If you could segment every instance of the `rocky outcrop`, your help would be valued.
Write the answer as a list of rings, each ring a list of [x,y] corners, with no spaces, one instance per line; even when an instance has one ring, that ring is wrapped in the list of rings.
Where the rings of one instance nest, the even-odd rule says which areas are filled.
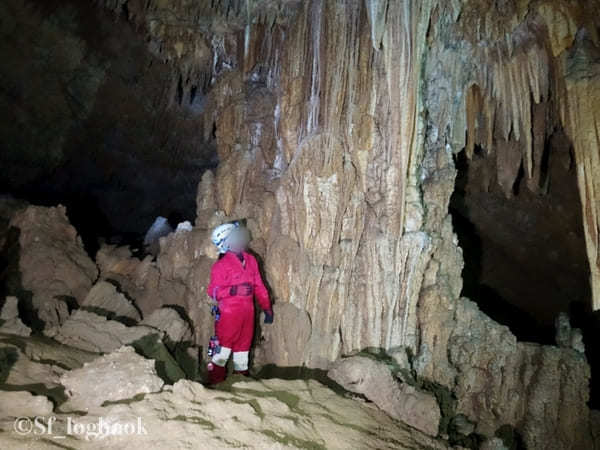
[[[61,409],[66,411],[81,410],[86,411],[93,407],[101,405],[105,402],[112,402],[131,398],[138,394],[143,394],[160,391],[164,383],[157,375],[154,366],[154,361],[146,359],[136,353],[133,347],[124,346],[112,353],[85,364],[81,368],[72,370],[63,374],[60,379],[60,383],[65,387],[68,398],[67,402],[61,405]]]
[[[163,307],[155,311],[149,316],[141,322],[141,324],[161,330],[170,341],[174,343],[187,342],[191,342],[193,335],[193,331],[188,322],[186,322],[174,308]]]
[[[523,343],[518,343],[510,332],[484,316],[473,303],[465,300],[457,305],[456,318],[461,324],[449,339],[449,361],[457,369],[455,392],[457,399],[457,412],[464,414],[477,423],[477,432],[490,436],[503,425],[509,424],[520,432],[528,448],[543,448],[550,441],[556,443],[557,448],[571,448],[581,445],[591,448],[589,411],[586,405],[589,398],[589,368],[583,356],[574,350],[565,350],[554,347]],[[561,407],[547,409],[552,403]],[[577,411],[577,414],[565,414],[565,411]],[[461,333],[464,328],[469,333]]]
[[[111,319],[132,323],[137,322],[141,320],[141,315],[133,302],[126,298],[123,294],[119,292],[115,286],[105,281],[100,281],[95,284],[81,303],[81,309],[88,311],[93,312]]]
[[[88,429],[102,417],[108,426],[131,426],[132,433],[97,434],[67,433],[67,414],[55,413],[54,434],[67,436],[60,443],[75,448],[88,449],[125,446],[131,449],[153,448],[166,449],[191,447],[198,448],[314,448],[318,449],[389,448],[412,450],[427,448],[438,450],[450,448],[447,443],[430,437],[391,419],[383,413],[363,402],[342,397],[316,381],[273,380],[245,382],[238,381],[228,390],[210,390],[197,383],[186,380],[179,381],[172,386],[165,386],[161,393],[151,393],[125,401],[90,407],[88,414],[76,416],[70,415],[73,425],[78,422],[83,429]],[[10,448],[27,445],[34,437],[8,432],[0,434],[0,445]],[[12,431],[12,422],[0,421],[1,430]]]
[[[61,206],[49,208],[34,206],[30,206],[14,214],[9,226],[18,229],[18,267],[20,272],[22,289],[31,293],[31,305],[32,311],[42,323],[44,330],[51,335],[69,316],[69,302],[77,304],[82,301],[99,274],[96,266],[84,250],[82,242],[75,229],[68,221],[65,208]]]
[[[31,329],[23,324],[18,315],[18,298],[9,296],[5,300],[0,312],[0,333],[16,334],[22,336],[29,336],[31,333]]]
[[[97,357],[99,355],[61,345],[54,341],[45,337],[24,337],[4,334],[0,334],[0,384],[4,385],[6,390],[27,390],[38,394],[51,395],[55,401],[60,400],[62,388],[59,380],[61,375],[70,369],[77,368]]]
[[[72,314],[58,330],[54,337],[57,341],[70,346],[93,352],[111,352],[126,344],[130,344],[148,335],[156,334],[157,330],[153,328],[144,326],[127,326],[115,320],[110,320],[97,314],[83,310],[77,310]]]
[[[311,336],[311,322],[308,314],[289,303],[278,303],[273,306],[275,320],[273,324],[262,327],[261,339],[262,343],[256,350],[254,354],[254,363],[258,365],[269,364],[274,364],[285,367],[301,367],[310,349],[310,345],[319,346],[318,336]]]
[[[423,392],[405,383],[401,383],[393,377],[389,368],[383,363],[368,357],[355,356],[339,360],[328,372],[328,376],[351,392],[362,394],[391,416],[431,436],[437,436],[441,416],[440,409],[434,396],[429,393]]]
[[[53,404],[45,396],[35,395],[25,391],[0,391],[0,417],[26,417],[47,416],[51,414],[53,410]]]

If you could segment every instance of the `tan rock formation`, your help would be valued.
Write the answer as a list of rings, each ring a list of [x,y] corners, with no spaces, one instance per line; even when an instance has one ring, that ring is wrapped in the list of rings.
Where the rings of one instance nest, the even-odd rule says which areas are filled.
[[[99,406],[106,401],[115,401],[132,398],[137,394],[156,392],[160,390],[164,383],[156,374],[153,360],[148,360],[138,355],[132,347],[124,346],[114,352],[87,363],[83,367],[64,373],[59,380],[65,387],[68,398],[67,402],[60,407],[63,411],[76,410],[86,411],[95,406]]]
[[[341,355],[369,347],[409,352],[416,375],[444,387],[458,396],[456,411],[477,423],[478,431],[492,436],[501,425],[513,424],[530,448],[545,448],[549,442],[571,448],[592,446],[587,402],[589,370],[583,357],[571,350],[518,343],[509,330],[493,322],[461,296],[463,260],[447,209],[456,173],[453,156],[464,148],[470,157],[478,146],[496,160],[496,171],[480,183],[497,182],[507,197],[522,167],[528,189],[541,193],[543,182],[543,149],[550,130],[562,126],[574,143],[595,303],[598,295],[598,147],[595,118],[597,29],[591,18],[599,9],[597,1],[569,2],[534,1],[398,2],[394,1],[336,2],[310,0],[288,10],[297,16],[289,22],[274,14],[265,16],[271,26],[237,8],[227,26],[201,30],[213,44],[213,64],[202,69],[210,82],[210,120],[205,120],[205,133],[215,130],[220,162],[216,172],[204,175],[198,189],[197,237],[184,236],[165,241],[158,261],[161,273],[181,287],[174,297],[184,300],[197,326],[210,329],[210,317],[194,304],[202,297],[211,261],[208,233],[217,222],[247,217],[255,251],[263,258],[266,278],[277,302],[295,307],[280,309],[285,328],[294,320],[299,340],[281,338],[281,330],[274,327],[260,352],[266,360],[296,364],[298,352],[307,366],[325,368]],[[166,49],[179,48],[177,54],[192,55],[197,38],[183,40],[162,28],[147,26],[148,34]],[[154,6],[135,10],[136,23],[166,22],[166,15]],[[182,3],[164,1],[177,11],[190,13]],[[216,6],[214,24],[223,14]]]
[[[419,391],[412,386],[396,381],[390,370],[385,364],[363,356],[356,356],[339,360],[328,372],[328,376],[348,390],[364,395],[392,417],[397,419],[431,436],[437,436],[441,414],[440,409],[434,396],[428,393]]]
[[[55,435],[65,435],[60,444],[83,449],[126,447],[130,449],[158,449],[191,448],[221,449],[238,447],[259,449],[302,448],[328,449],[371,448],[414,450],[426,448],[438,450],[451,448],[448,444],[393,420],[380,411],[363,402],[342,397],[316,381],[285,380],[274,379],[260,381],[235,383],[229,391],[204,389],[200,384],[185,379],[164,388],[162,392],[145,394],[143,398],[91,407],[87,415],[71,416],[72,424],[78,423],[85,429],[97,424],[101,416],[107,426],[133,426],[133,432],[108,434],[67,433],[67,414],[57,413],[53,428]],[[5,449],[33,445],[37,448],[46,448],[46,440],[35,440],[37,436],[20,436],[12,431],[12,421],[0,421],[0,429],[8,431],[0,434],[0,443]],[[55,440],[47,444],[55,446]]]
[[[19,229],[19,248],[18,261],[23,289],[32,292],[32,306],[44,324],[46,332],[50,333],[67,318],[69,312],[65,298],[72,298],[78,303],[82,301],[97,277],[98,271],[94,263],[85,252],[80,238],[75,229],[68,221],[65,208],[61,206],[52,208],[30,206],[14,214],[9,226]]]

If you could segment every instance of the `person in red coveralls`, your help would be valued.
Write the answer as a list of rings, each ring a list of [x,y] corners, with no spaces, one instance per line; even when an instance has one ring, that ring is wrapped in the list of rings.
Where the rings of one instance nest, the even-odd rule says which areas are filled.
[[[212,357],[212,368],[209,372],[209,384],[216,384],[226,379],[226,363],[233,352],[234,372],[248,376],[249,352],[254,334],[254,298],[256,298],[265,315],[264,324],[273,323],[273,314],[268,292],[261,277],[256,258],[248,252],[249,232],[239,221],[220,225],[214,229],[211,238],[221,254],[212,267],[207,293],[218,305],[220,317],[215,323],[215,332],[221,348]]]

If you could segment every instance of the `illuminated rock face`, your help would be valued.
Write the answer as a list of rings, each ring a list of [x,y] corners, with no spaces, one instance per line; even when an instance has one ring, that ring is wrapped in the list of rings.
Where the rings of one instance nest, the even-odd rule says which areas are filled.
[[[513,2],[362,1],[336,2],[323,0],[276,2],[259,1],[187,2],[159,0],[147,2],[106,2],[121,13],[125,4],[128,18],[147,34],[151,51],[181,71],[173,80],[173,95],[186,100],[202,85],[205,105],[198,134],[215,137],[220,164],[215,172],[206,172],[198,188],[196,229],[189,234],[164,238],[157,261],[111,261],[111,270],[141,294],[140,308],[145,314],[166,303],[186,306],[196,326],[196,338],[205,342],[211,320],[201,302],[213,254],[206,238],[212,226],[229,219],[246,217],[275,301],[292,307],[278,308],[277,322],[297,324],[302,340],[270,339],[260,353],[267,362],[325,368],[340,356],[368,348],[407,352],[410,367],[419,377],[436,383],[458,396],[455,411],[477,423],[477,431],[489,436],[504,425],[516,426],[530,448],[543,448],[547,442],[591,448],[587,406],[589,370],[582,356],[572,350],[518,343],[509,330],[489,319],[461,295],[463,258],[447,211],[456,173],[453,156],[464,148],[470,158],[478,147],[496,158],[494,181],[507,196],[522,168],[527,189],[542,192],[545,143],[554,128],[562,128],[573,143],[594,302],[599,308],[598,209],[599,180],[597,28],[587,22],[598,10],[597,3]]]

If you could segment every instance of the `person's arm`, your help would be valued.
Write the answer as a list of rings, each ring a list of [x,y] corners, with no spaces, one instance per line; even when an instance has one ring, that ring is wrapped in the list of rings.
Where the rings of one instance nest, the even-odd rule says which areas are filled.
[[[258,263],[254,257],[255,274],[254,272],[254,290],[255,296],[261,309],[272,316],[272,306],[269,297],[268,291],[264,284],[258,268]]]

